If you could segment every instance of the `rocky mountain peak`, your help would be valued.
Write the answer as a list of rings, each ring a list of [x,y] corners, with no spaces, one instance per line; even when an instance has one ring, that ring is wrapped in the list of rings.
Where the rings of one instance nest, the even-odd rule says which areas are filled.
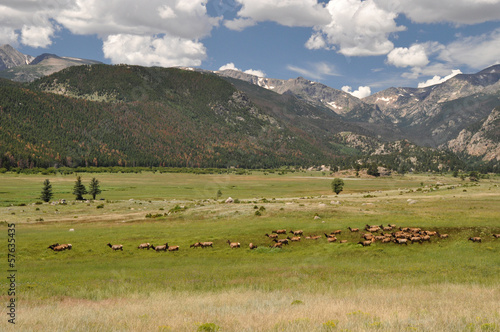
[[[11,46],[7,44],[0,46],[0,70],[3,70],[23,65],[29,64],[34,59],[32,56],[26,55],[18,51]]]

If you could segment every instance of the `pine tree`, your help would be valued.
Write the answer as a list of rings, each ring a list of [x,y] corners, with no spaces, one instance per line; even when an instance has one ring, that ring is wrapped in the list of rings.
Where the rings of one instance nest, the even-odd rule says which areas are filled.
[[[46,179],[43,184],[43,187],[40,198],[45,202],[49,202],[53,196],[52,190],[52,186],[49,180],[50,179]]]
[[[82,183],[81,176],[78,176],[74,187],[73,193],[76,197],[76,200],[84,200],[83,195],[88,193],[85,187]]]
[[[92,179],[89,186],[89,194],[92,195],[93,200],[95,200],[96,196],[102,193],[101,192],[99,182],[96,178],[92,178]]]

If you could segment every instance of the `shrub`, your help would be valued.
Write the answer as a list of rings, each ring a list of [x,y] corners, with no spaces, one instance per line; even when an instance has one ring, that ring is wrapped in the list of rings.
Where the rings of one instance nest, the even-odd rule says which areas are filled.
[[[199,326],[198,325],[197,331],[200,332],[213,332],[221,330],[219,329],[221,328],[214,323],[205,323]]]

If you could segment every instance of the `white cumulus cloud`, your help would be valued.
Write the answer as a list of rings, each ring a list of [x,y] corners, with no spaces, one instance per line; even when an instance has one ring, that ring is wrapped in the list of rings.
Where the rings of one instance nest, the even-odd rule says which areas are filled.
[[[452,70],[452,73],[444,77],[437,76],[437,75],[430,79],[424,82],[422,82],[418,84],[418,88],[422,88],[438,84],[442,83],[459,74],[462,74],[462,72],[458,69],[454,70]]]
[[[22,44],[37,48],[43,48],[47,47],[52,44],[52,38],[54,34],[54,29],[51,24],[45,27],[29,26],[24,25],[21,31],[21,40]]]
[[[168,36],[160,37],[142,36],[123,34],[109,35],[104,41],[103,50],[105,57],[111,59],[113,63],[123,63],[150,66],[161,66],[165,67],[176,66],[197,66],[201,65],[201,61],[206,57],[206,50],[203,44],[192,40]]]
[[[359,90],[352,91],[352,87],[348,86],[343,86],[341,89],[341,90],[354,96],[360,99],[364,98],[370,95],[371,95],[371,90],[369,86],[361,86],[357,89]]]
[[[64,27],[75,34],[86,35],[97,35],[102,39],[104,55],[114,63],[121,62],[145,65],[197,66],[206,56],[206,50],[200,40],[210,35],[212,29],[220,24],[222,17],[212,17],[208,15],[206,5],[208,0],[150,0],[141,2],[129,0],[21,0],[13,1],[9,0],[0,3],[0,42],[15,45],[22,44],[27,46],[44,48],[51,45],[59,30]],[[126,42],[131,43],[127,47]]]
[[[256,70],[252,69],[244,70],[238,69],[232,62],[224,65],[219,68],[219,71],[228,70],[233,70],[242,72],[247,74],[256,76],[261,77],[266,77],[266,74],[261,70]]]
[[[275,0],[271,1],[265,0],[236,0],[242,7],[238,12],[236,21],[240,19],[249,19],[254,22],[273,21],[285,26],[296,27],[296,26],[309,27],[319,24],[326,24],[329,20],[329,15],[324,5],[316,0]],[[228,23],[233,21],[229,21],[224,24],[229,28],[239,27],[239,25],[234,23]]]
[[[416,44],[408,48],[394,48],[387,56],[387,62],[397,67],[422,67],[428,64],[429,60],[427,56],[426,51],[424,46],[420,44]]]
[[[326,24],[317,24],[315,27],[315,32],[306,44],[307,48],[314,49],[332,47],[338,48],[338,52],[347,56],[362,56],[381,55],[389,53],[394,47],[393,43],[389,40],[389,36],[394,33],[405,30],[405,27],[398,26],[396,22],[397,13],[386,10],[378,6],[376,0],[337,0],[328,2],[326,7],[330,14],[330,21]]]

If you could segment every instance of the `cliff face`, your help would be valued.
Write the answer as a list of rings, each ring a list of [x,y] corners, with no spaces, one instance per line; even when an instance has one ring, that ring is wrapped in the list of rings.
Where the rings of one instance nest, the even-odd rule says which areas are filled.
[[[485,161],[500,161],[500,108],[495,108],[483,123],[461,131],[457,137],[446,144],[446,147],[457,153],[464,153],[481,158]]]

